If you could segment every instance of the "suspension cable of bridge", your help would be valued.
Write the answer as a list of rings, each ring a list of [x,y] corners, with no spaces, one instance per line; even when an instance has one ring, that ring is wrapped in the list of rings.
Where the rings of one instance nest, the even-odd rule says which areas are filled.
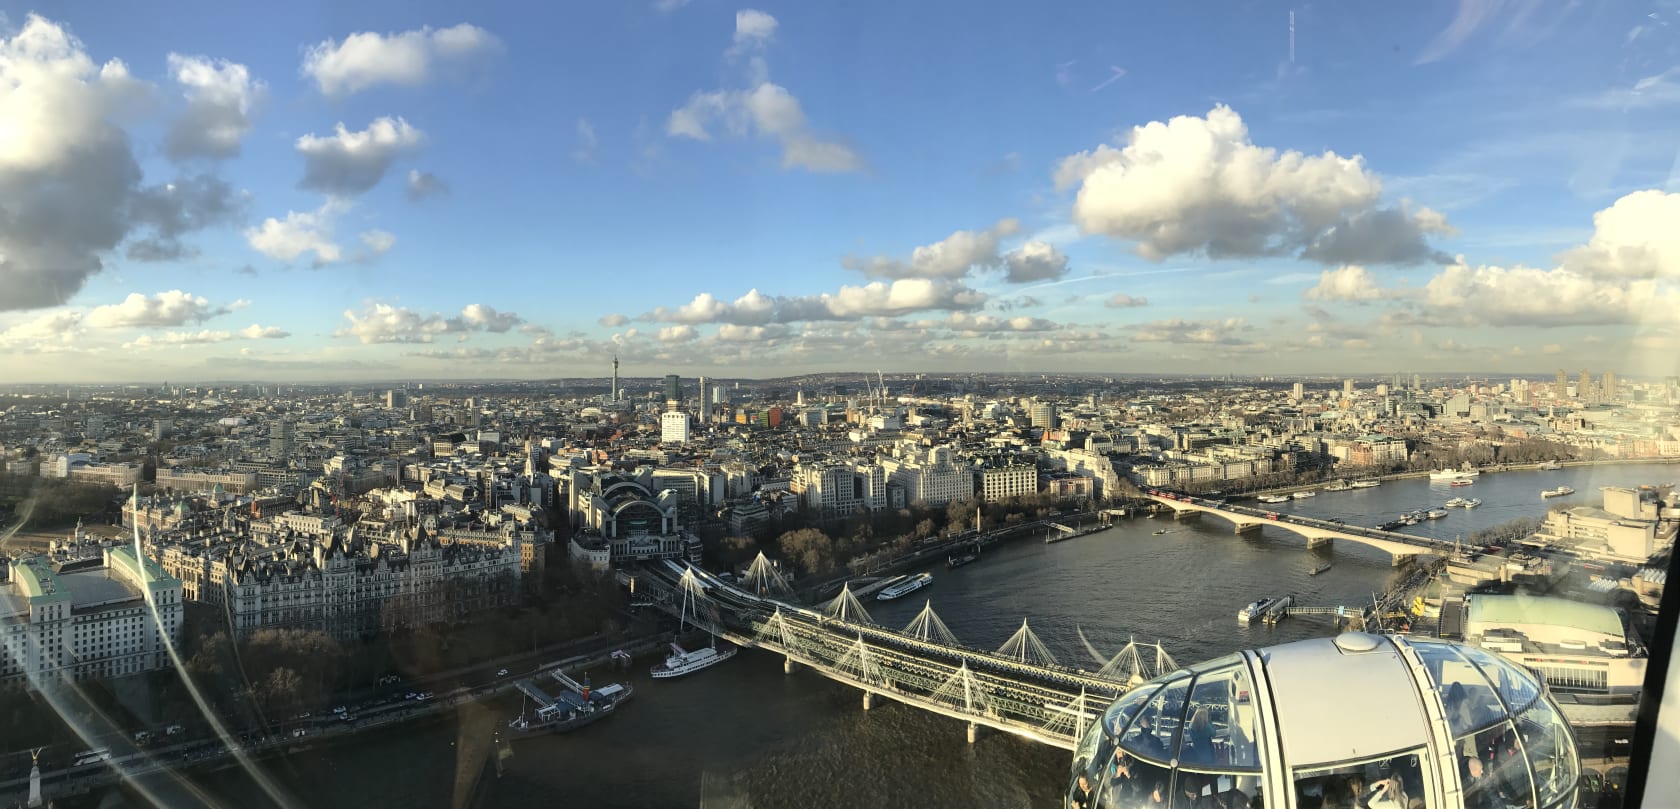
[[[790,597],[794,593],[791,585],[771,561],[761,551],[748,568],[744,579],[745,589],[761,597]]]
[[[876,622],[872,619],[856,597],[850,592],[849,583],[844,585],[840,593],[825,607],[825,613],[830,617],[851,623],[874,625]]]
[[[998,653],[1026,664],[1043,666],[1060,665],[1048,648],[1031,630],[1024,618],[1021,627],[998,649]]]
[[[904,629],[904,634],[926,643],[934,643],[955,647],[961,645],[955,636],[931,608],[931,600],[927,600],[925,607]]]

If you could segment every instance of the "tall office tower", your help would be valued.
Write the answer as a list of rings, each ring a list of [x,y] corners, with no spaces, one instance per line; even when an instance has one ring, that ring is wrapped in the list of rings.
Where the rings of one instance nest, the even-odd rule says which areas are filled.
[[[1614,401],[1618,395],[1616,373],[1612,370],[1607,370],[1603,375],[1599,392],[1602,398],[1607,401]]]
[[[805,399],[802,387],[796,390],[796,400],[795,404],[802,407],[805,403]]]
[[[1388,396],[1389,391],[1389,387],[1387,383],[1379,383],[1375,389],[1375,394],[1380,397]]]
[[[1300,382],[1295,382],[1292,387],[1292,398],[1297,401],[1300,401],[1304,399],[1304,384]]]
[[[711,416],[711,403],[708,397],[707,380],[702,376],[698,378],[698,395],[700,406],[700,422],[709,424]]]
[[[1566,371],[1559,369],[1556,375],[1553,392],[1553,399],[1560,399],[1566,396],[1567,392],[1567,375]]]
[[[386,392],[386,405],[387,409],[398,409],[407,406],[407,395],[405,391],[393,389]]]
[[[612,364],[612,375],[610,397],[610,401],[617,402],[620,398],[619,375],[619,361],[615,353]]]
[[[682,401],[680,376],[673,374],[665,376],[665,398],[667,402],[680,402]]]
[[[1354,395],[1354,380],[1350,379],[1344,379],[1343,390],[1343,397],[1350,397]]]
[[[1580,373],[1577,387],[1578,387],[1577,396],[1582,399],[1589,400],[1593,399],[1592,392],[1592,378],[1589,370],[1583,369]]]
[[[295,430],[295,424],[290,418],[281,420],[271,428],[270,437],[270,455],[277,460],[284,462],[290,455],[293,449]]]
[[[1422,382],[1420,374],[1412,374],[1412,390],[1422,390]]]
[[[1058,425],[1058,414],[1056,404],[1049,402],[1037,402],[1030,407],[1029,414],[1032,426],[1047,429],[1055,429]]]

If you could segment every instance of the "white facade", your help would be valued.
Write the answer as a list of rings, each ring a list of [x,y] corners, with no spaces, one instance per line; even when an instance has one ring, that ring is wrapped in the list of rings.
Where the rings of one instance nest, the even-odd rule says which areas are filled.
[[[0,680],[26,676],[33,680],[58,677],[75,680],[128,675],[169,666],[165,642],[178,643],[181,636],[182,582],[165,574],[158,564],[145,556],[137,559],[131,548],[117,546],[105,549],[102,565],[55,573],[43,557],[25,558],[11,565],[9,585],[0,590]],[[153,604],[146,603],[148,590]]]
[[[661,414],[661,443],[687,443],[690,439],[690,416],[684,412],[671,411]]]
[[[984,469],[979,472],[981,498],[989,502],[1019,496],[1035,494],[1038,489],[1038,471],[1034,465],[1013,465],[1011,466]]]

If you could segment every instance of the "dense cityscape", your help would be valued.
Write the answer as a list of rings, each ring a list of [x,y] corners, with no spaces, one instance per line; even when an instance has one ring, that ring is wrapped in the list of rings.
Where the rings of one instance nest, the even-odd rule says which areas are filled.
[[[668,559],[744,582],[776,583],[788,598],[855,603],[934,560],[954,568],[1031,526],[1068,526],[1070,536],[1160,510],[1164,491],[1184,492],[1183,503],[1285,502],[1420,476],[1472,480],[1471,473],[1680,460],[1680,382],[1621,379],[1612,370],[1536,380],[1422,377],[1222,379],[861,373],[762,380],[617,375],[610,376],[539,383],[412,383],[365,387],[235,384],[12,389],[0,401],[0,451],[4,451],[6,640],[7,789],[21,788],[38,749],[49,787],[76,793],[102,783],[97,763],[77,757],[82,711],[97,711],[116,740],[94,751],[136,764],[235,736],[255,753],[422,717],[433,705],[498,699],[516,672],[567,654],[641,656],[698,613],[649,614],[633,580]],[[1359,621],[1468,640],[1546,674],[1553,689],[1584,694],[1577,736],[1608,761],[1623,753],[1643,677],[1643,636],[1657,607],[1680,510],[1670,487],[1609,488],[1532,518],[1454,538]],[[1466,592],[1511,593],[1605,611],[1545,621],[1466,609]],[[49,680],[74,686],[75,699],[31,696]],[[114,684],[135,677],[154,697],[137,702]],[[1655,465],[1643,476],[1659,483],[1671,470]]]

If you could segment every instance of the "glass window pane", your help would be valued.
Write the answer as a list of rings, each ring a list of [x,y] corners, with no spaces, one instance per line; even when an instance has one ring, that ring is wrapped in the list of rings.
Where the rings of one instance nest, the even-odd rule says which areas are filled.
[[[1533,793],[1528,765],[1521,751],[1511,722],[1507,721],[1458,740],[1456,748],[1460,778],[1463,784],[1466,809],[1501,809],[1508,806],[1533,806]]]
[[[1497,688],[1509,711],[1513,713],[1522,712],[1539,694],[1538,682],[1535,676],[1500,656],[1481,649],[1466,646],[1462,648],[1465,655],[1478,665]]]
[[[1259,770],[1258,757],[1255,745],[1254,712],[1245,667],[1230,667],[1202,675],[1196,679],[1190,696],[1185,731],[1180,737],[1177,758],[1182,766],[1227,769]]]
[[[1296,770],[1294,780],[1298,805],[1336,809],[1359,807],[1366,809],[1436,809],[1436,804],[1430,802],[1431,790],[1422,767],[1422,749],[1366,761],[1309,770]]]
[[[1115,766],[1105,770],[1103,781],[1097,785],[1098,797],[1096,805],[1105,809],[1137,809],[1166,807],[1172,795],[1171,771],[1161,765],[1144,761],[1123,753],[1116,757]]]
[[[1182,721],[1183,711],[1191,679],[1186,677],[1163,687],[1160,691],[1137,716],[1127,729],[1121,739],[1121,746],[1134,755],[1159,761],[1167,761],[1169,752],[1174,741],[1174,735]]]
[[[1571,734],[1560,715],[1547,699],[1540,699],[1517,719],[1516,726],[1533,772],[1540,804],[1549,803],[1575,787],[1579,776],[1579,769]]]
[[[1130,691],[1124,695],[1105,712],[1101,725],[1110,737],[1118,738],[1131,719],[1156,691],[1159,686],[1152,684],[1146,684]]]
[[[1413,647],[1429,669],[1447,717],[1451,734],[1456,737],[1487,726],[1504,718],[1505,711],[1496,694],[1481,671],[1456,653],[1454,647],[1443,644],[1413,643]]]

